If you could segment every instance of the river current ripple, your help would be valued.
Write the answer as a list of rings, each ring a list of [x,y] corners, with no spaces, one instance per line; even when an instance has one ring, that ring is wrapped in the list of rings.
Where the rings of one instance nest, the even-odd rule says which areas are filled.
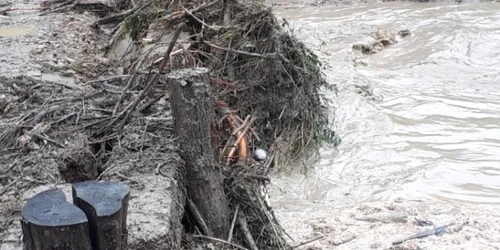
[[[406,198],[427,197],[450,202],[497,205],[500,201],[500,3],[376,3],[343,8],[331,7],[279,10],[278,14],[287,19],[295,30],[296,35],[315,51],[326,64],[325,70],[329,81],[338,85],[339,95],[330,94],[334,102],[335,128],[343,139],[338,151],[327,147],[321,150],[321,156],[311,179],[295,176],[278,179],[278,185],[292,192],[280,200],[291,203],[307,201],[335,206],[354,204],[364,201],[389,199],[398,195]],[[396,32],[402,29],[410,29],[412,35],[374,55],[364,55],[352,50],[352,44],[364,41],[377,27]],[[358,86],[367,86],[372,89],[373,96],[364,97],[355,92]],[[366,67],[358,63],[365,62]]]

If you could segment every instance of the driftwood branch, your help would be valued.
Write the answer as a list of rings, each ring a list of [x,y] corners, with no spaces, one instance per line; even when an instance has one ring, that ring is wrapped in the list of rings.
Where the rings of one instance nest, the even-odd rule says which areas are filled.
[[[209,228],[208,227],[203,217],[192,200],[188,198],[187,200],[187,204],[190,210],[196,219],[201,229],[202,233],[208,236],[212,236],[213,235]]]
[[[211,47],[229,52],[241,54],[254,57],[258,57],[266,59],[270,59],[275,58],[277,54],[275,53],[271,53],[261,54],[249,52],[227,48],[219,46],[207,41],[205,41],[203,42]]]
[[[247,142],[246,136],[245,134],[256,119],[255,117],[252,117],[244,126],[243,130],[240,132],[238,132],[238,136],[236,140],[227,157],[226,164],[228,166],[229,166],[233,155],[236,150],[238,144],[239,145],[244,147],[248,147]],[[245,161],[247,157],[246,153],[245,155],[240,155],[238,156],[242,159],[238,159],[241,161]],[[243,139],[245,143],[240,143]]]
[[[248,227],[247,221],[245,216],[243,212],[241,211],[239,211],[238,219],[238,223],[240,227],[240,229],[245,238],[246,243],[249,245],[251,250],[258,250],[257,246],[253,237]]]
[[[147,6],[152,2],[150,1],[131,9],[114,15],[113,15],[102,18],[96,21],[93,25],[94,27],[100,25],[108,24],[110,23],[119,22],[123,20],[127,17],[133,14]]]
[[[140,92],[139,96],[135,99],[130,109],[130,110],[125,117],[122,124],[121,125],[119,130],[120,132],[123,128],[126,123],[127,124],[130,117],[136,108],[138,104],[142,99],[146,92],[153,86],[157,84],[160,78],[161,74],[157,73],[152,81],[149,82],[144,89]],[[184,23],[181,23],[176,30],[170,43],[168,48],[164,55],[163,59],[159,66],[159,72],[162,72],[170,58],[170,53],[171,53],[176,42],[181,32],[185,25]]]

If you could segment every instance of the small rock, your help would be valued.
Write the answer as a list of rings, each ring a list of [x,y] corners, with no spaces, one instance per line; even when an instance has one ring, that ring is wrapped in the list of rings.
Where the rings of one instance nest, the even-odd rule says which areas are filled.
[[[41,77],[42,75],[42,73],[37,71],[30,71],[26,74],[29,76],[34,77]]]
[[[346,243],[351,241],[356,238],[356,235],[350,232],[347,232],[340,235],[341,236],[336,236],[330,243],[334,245],[334,246],[338,246]]]
[[[408,215],[406,213],[400,212],[391,211],[388,211],[384,212],[380,212],[356,218],[356,220],[371,222],[382,222],[386,223],[393,222],[402,223],[406,223]]]
[[[455,224],[447,228],[448,233],[454,233],[459,232],[463,229],[464,225],[468,224],[467,220],[466,222],[456,223]]]
[[[267,159],[267,151],[261,148],[257,148],[254,153],[255,158],[258,160],[262,161]]]

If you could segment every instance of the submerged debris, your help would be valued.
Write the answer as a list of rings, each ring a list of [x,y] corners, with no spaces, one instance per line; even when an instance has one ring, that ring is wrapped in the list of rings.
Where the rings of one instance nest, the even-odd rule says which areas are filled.
[[[455,223],[450,223],[452,224],[449,224],[434,228],[434,229],[424,231],[416,234],[404,239],[396,241],[391,244],[396,245],[397,245],[409,240],[423,238],[430,236],[437,235],[435,236],[440,236],[444,234],[449,226],[453,225]]]
[[[407,222],[408,214],[404,213],[405,212],[389,211],[385,211],[383,212],[379,212],[371,214],[364,216],[357,217],[356,220],[362,221],[373,222],[381,222],[388,223],[392,222],[401,223],[405,223]]]
[[[414,217],[416,224],[420,226],[432,226],[435,224],[432,221],[424,219],[419,219],[421,218]]]
[[[406,29],[398,31],[398,35],[404,38],[405,37],[410,36],[408,35],[412,35],[411,34],[410,30]]]
[[[398,41],[395,36],[396,35],[382,28],[379,28],[372,36],[373,39],[369,42],[365,43],[354,44],[353,49],[359,50],[365,54],[373,54],[377,53],[381,51],[386,47],[393,44],[397,43]],[[409,30],[405,29],[398,32],[398,34],[403,38],[411,34]]]

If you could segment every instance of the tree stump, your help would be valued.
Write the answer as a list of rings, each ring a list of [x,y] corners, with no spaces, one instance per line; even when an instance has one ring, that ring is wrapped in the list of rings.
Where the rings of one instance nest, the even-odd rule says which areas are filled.
[[[126,225],[129,195],[130,190],[127,185],[119,183],[90,181],[72,184],[72,189],[74,204],[84,211],[89,221],[90,237],[93,250],[125,250],[127,246],[127,236],[128,234]]]
[[[170,89],[170,100],[176,134],[180,145],[180,155],[186,164],[187,195],[197,207],[211,232],[207,233],[220,238],[226,238],[229,230],[229,209],[227,200],[224,193],[222,167],[215,161],[211,140],[211,126],[214,121],[214,101],[211,92],[209,70],[205,68],[193,68],[174,71],[166,76],[166,81]]]
[[[24,250],[65,250],[69,249],[78,250],[92,250],[89,234],[89,226],[87,218],[83,211],[67,201],[63,192],[58,189],[52,189],[40,193],[29,199],[23,208],[21,213],[22,217],[21,221],[23,236]]]

